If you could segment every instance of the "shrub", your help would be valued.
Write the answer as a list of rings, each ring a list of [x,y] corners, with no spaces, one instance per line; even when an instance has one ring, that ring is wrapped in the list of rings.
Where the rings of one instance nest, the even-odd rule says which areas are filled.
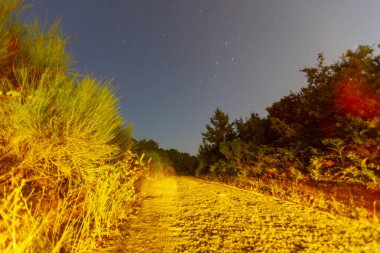
[[[130,151],[131,141],[131,133],[118,113],[117,102],[108,84],[91,77],[70,73],[71,57],[65,50],[66,41],[59,30],[58,24],[54,24],[47,32],[40,30],[36,22],[29,26],[23,26],[16,21],[22,7],[21,1],[13,0],[0,1],[0,176],[0,251],[5,252],[76,252],[93,251],[102,237],[115,230],[119,219],[126,217],[121,210],[128,210],[135,197],[137,183],[142,175],[142,167],[137,156]]]

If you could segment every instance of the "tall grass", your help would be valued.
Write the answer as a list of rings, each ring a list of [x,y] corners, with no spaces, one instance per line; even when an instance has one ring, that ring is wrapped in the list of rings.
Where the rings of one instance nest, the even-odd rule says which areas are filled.
[[[70,73],[71,57],[65,50],[67,40],[63,38],[57,23],[50,29],[40,30],[37,21],[27,27],[17,22],[17,18],[23,8],[21,1],[15,0],[0,1],[0,173],[0,252],[82,252],[94,250],[105,236],[109,236],[128,211],[135,198],[137,182],[142,175],[142,167],[137,156],[131,152],[131,133],[119,114],[117,104],[109,84],[88,76]]]

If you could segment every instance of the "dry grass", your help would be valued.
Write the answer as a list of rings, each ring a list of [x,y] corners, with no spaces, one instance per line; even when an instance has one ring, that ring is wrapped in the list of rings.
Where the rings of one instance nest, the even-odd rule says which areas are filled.
[[[131,152],[131,134],[118,112],[117,102],[108,84],[91,77],[70,73],[71,57],[65,50],[66,41],[62,36],[57,23],[45,31],[40,30],[36,22],[29,26],[20,25],[17,20],[22,8],[22,1],[14,0],[0,1],[0,176],[0,252],[84,252],[93,251],[118,226],[118,222],[125,217],[134,201],[139,181],[144,167],[137,156]]]
[[[15,185],[11,192],[2,192],[0,215],[0,249],[4,252],[60,252],[64,251],[77,252],[84,252],[90,250],[94,250],[104,237],[109,235],[117,226],[119,221],[124,218],[135,198],[135,188],[133,184],[137,178],[136,172],[127,168],[120,168],[120,173],[114,172],[97,178],[92,182],[83,182],[82,186],[71,187],[63,196],[59,196],[58,191],[36,189],[27,195],[25,192],[28,184],[27,180],[21,180],[21,185]],[[56,198],[50,196],[56,194]],[[126,171],[130,175],[125,175]]]
[[[374,223],[378,223],[378,215],[376,203],[372,198],[364,200],[364,194],[368,195],[371,190],[361,192],[357,192],[357,194],[351,194],[351,191],[356,190],[355,187],[332,185],[316,185],[312,183],[300,182],[295,183],[287,180],[273,179],[264,179],[245,178],[245,179],[234,177],[229,178],[224,177],[209,176],[205,179],[213,181],[222,182],[226,184],[236,186],[240,188],[259,192],[267,195],[271,195],[281,199],[300,204],[304,206],[312,208],[355,219],[365,220]]]

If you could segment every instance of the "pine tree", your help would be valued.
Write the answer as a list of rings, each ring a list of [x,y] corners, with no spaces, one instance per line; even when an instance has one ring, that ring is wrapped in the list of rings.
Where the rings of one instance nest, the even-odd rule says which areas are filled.
[[[211,165],[219,160],[224,158],[223,154],[220,151],[220,147],[223,142],[230,140],[235,136],[232,125],[229,121],[229,116],[218,108],[214,111],[214,115],[210,119],[211,126],[210,124],[206,124],[207,132],[202,133],[203,138],[203,142],[199,149],[198,157],[200,161],[200,165],[198,173],[207,173]]]

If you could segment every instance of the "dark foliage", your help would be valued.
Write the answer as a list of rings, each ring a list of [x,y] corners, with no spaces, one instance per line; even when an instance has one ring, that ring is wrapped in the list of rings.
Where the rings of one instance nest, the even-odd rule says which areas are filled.
[[[199,149],[198,157],[200,162],[197,172],[201,174],[210,174],[234,176],[273,177],[280,177],[290,179],[308,178],[315,180],[340,180],[364,183],[368,186],[374,186],[377,182],[380,170],[380,57],[374,54],[374,49],[369,46],[361,46],[355,51],[348,50],[337,62],[330,65],[325,64],[323,55],[319,53],[316,66],[303,69],[308,84],[297,93],[292,92],[267,108],[268,114],[265,118],[260,118],[256,113],[252,113],[251,117],[245,120],[239,119],[230,124],[228,116],[218,108],[206,127],[207,131],[203,133],[203,142]]]
[[[198,166],[198,158],[187,153],[181,152],[175,149],[171,149],[167,150],[160,148],[158,143],[153,140],[146,140],[144,139],[139,141],[135,141],[135,145],[134,149],[139,155],[145,154],[147,159],[151,159],[155,162],[158,162],[154,160],[159,160],[160,163],[164,163],[168,165],[173,167],[176,173],[182,175],[194,175],[195,171]]]

